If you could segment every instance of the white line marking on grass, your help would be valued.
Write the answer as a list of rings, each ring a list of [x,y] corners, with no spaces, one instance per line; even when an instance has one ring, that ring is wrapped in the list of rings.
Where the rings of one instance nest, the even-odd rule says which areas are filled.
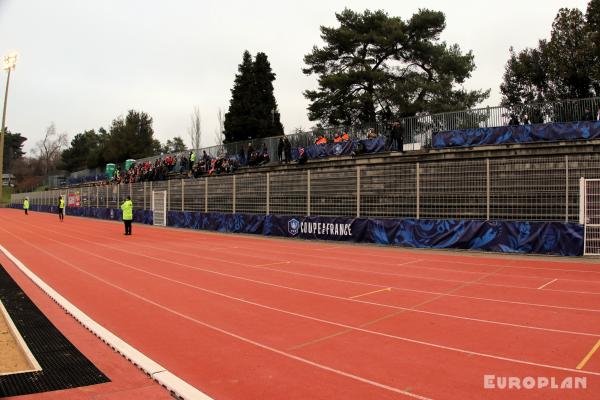
[[[169,391],[184,399],[197,400],[212,400],[210,397],[189,384],[167,370],[162,366],[142,353],[99,324],[58,293],[41,279],[6,249],[0,245],[0,251],[7,257],[35,284],[47,295],[82,325],[137,367],[141,369]]]
[[[557,281],[559,279],[555,279],[537,288],[539,290],[543,289],[553,283]]]

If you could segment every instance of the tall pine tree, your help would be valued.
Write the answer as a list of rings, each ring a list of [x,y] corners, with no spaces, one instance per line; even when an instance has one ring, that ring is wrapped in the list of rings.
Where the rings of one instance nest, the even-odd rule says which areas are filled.
[[[262,53],[258,53],[254,62],[249,52],[245,51],[243,55],[243,62],[239,65],[232,92],[229,109],[225,116],[224,126],[225,142],[241,141],[249,139],[283,135],[283,127],[281,123],[274,94],[272,83],[275,79],[275,75],[272,71],[266,55]]]
[[[283,127],[280,121],[280,116],[277,110],[277,104],[274,95],[273,82],[275,79],[275,75],[272,71],[266,53],[258,52],[253,66],[255,89],[254,88],[256,100],[254,110],[259,125],[256,137],[262,138],[283,135]]]

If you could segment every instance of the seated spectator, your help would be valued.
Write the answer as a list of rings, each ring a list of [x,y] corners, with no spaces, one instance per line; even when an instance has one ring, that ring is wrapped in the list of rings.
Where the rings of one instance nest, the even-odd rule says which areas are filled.
[[[307,153],[306,153],[304,148],[303,147],[299,147],[298,149],[299,153],[298,164],[300,165],[305,165],[308,159]]]
[[[181,154],[180,157],[179,164],[180,162],[180,172],[184,172],[188,171],[189,167],[189,161],[185,154]]]
[[[320,145],[328,144],[327,143],[327,139],[322,135],[320,135],[315,142],[315,144]]]
[[[350,135],[349,137],[348,133],[344,132],[341,137],[342,141],[346,141],[350,140]]]
[[[200,163],[194,163],[192,166],[191,173],[191,177],[192,175],[195,179],[196,178],[200,177],[202,173],[202,169]]]
[[[259,161],[259,153],[255,151],[251,152],[253,153],[250,153],[247,165],[250,166],[254,166],[258,165]]]
[[[353,155],[351,156],[356,156],[361,155],[365,153],[365,147],[362,141],[359,141],[357,145],[355,150],[351,153]]]
[[[336,133],[334,137],[333,143],[334,141],[334,143],[338,143],[342,142],[342,139],[338,133]]]
[[[373,128],[369,128],[368,132],[367,133],[367,139],[373,139],[377,138],[377,134]]]
[[[530,123],[529,116],[526,114],[524,114],[522,118],[523,125],[529,125]]]
[[[514,126],[519,125],[519,120],[516,114],[512,113],[510,118],[509,125]]]
[[[270,156],[266,143],[263,143],[263,148],[261,153],[261,157],[260,164],[263,165],[268,164],[270,161]]]

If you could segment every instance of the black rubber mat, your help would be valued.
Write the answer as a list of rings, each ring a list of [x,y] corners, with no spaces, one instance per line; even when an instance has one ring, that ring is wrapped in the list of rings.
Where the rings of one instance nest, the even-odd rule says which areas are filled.
[[[20,288],[4,268],[0,264],[0,298],[13,322],[42,369],[41,371],[0,376],[0,398],[4,397],[29,394],[80,387],[109,382],[110,380],[76,349],[42,313]]]

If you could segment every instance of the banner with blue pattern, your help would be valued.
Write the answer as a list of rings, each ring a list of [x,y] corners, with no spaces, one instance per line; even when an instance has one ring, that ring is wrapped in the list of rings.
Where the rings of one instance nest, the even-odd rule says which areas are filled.
[[[571,256],[581,256],[583,252],[583,225],[571,223],[552,222],[500,221],[469,220],[381,219],[321,217],[213,213],[169,211],[167,215],[167,225],[174,227],[224,232],[254,234],[302,239],[357,242],[418,248],[463,249],[508,253],[526,253]],[[112,220],[121,220],[121,209],[72,207],[67,209],[67,214]],[[152,212],[148,210],[134,210],[134,222],[152,224]],[[56,212],[56,206],[37,206],[33,205],[30,211]],[[22,208],[20,204],[13,204],[12,208]]]
[[[522,143],[560,141],[587,140],[600,138],[600,121],[584,121],[582,122],[556,123],[507,126],[446,131],[434,134],[432,144],[434,148],[463,147],[490,145],[515,144]]]

